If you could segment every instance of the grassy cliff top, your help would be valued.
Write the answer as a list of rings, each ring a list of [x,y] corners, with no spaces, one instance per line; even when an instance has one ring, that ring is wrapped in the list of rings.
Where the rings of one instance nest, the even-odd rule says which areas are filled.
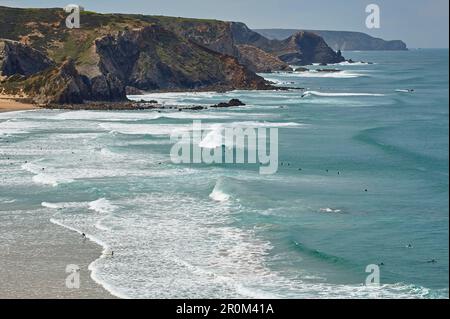
[[[91,58],[91,49],[95,40],[105,35],[129,29],[141,28],[150,25],[157,24],[175,33],[183,35],[187,31],[197,33],[201,36],[213,37],[220,33],[226,32],[228,26],[227,22],[209,19],[201,19],[133,14],[103,14],[90,11],[83,11],[80,18],[81,24],[81,29],[68,29],[65,24],[65,20],[68,14],[61,8],[45,8],[41,9],[15,8],[0,6],[0,38],[15,40],[29,45],[48,54],[55,62],[59,63],[70,57],[77,61],[77,65],[95,63]]]

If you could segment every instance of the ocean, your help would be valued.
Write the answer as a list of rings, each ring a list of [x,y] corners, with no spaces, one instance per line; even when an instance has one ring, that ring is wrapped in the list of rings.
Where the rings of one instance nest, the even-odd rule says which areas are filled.
[[[306,91],[237,91],[225,93],[162,93],[129,97],[133,99],[155,100],[166,105],[209,105],[235,98],[242,100],[247,106],[197,111],[92,111],[36,110],[0,114],[0,218],[14,228],[23,223],[33,223],[33,216],[48,214],[48,221],[85,234],[104,248],[104,254],[90,264],[92,278],[116,296],[126,298],[448,298],[449,276],[449,95],[449,50],[412,50],[393,52],[343,52],[346,58],[374,63],[339,64],[333,67],[344,71],[336,73],[307,72],[261,74],[281,86],[302,87]],[[168,136],[173,130],[190,131],[193,120],[201,120],[214,140],[222,127],[278,127],[279,168],[275,175],[261,175],[256,164],[174,164],[169,156],[173,143]],[[379,265],[380,286],[365,286],[368,265]],[[4,246],[15,241],[12,236],[2,239]]]

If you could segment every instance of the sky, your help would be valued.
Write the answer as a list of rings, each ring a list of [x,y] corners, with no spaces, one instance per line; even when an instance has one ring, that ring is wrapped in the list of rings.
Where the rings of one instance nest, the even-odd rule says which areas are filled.
[[[245,22],[250,28],[275,28],[358,31],[388,40],[395,40],[399,39],[405,41],[410,48],[449,48],[449,0],[347,0],[343,1],[335,0],[124,0],[64,0],[0,0],[0,5],[16,7],[62,7],[71,3],[80,5],[88,10],[105,13],[131,13],[219,19],[220,20]],[[368,4],[377,4],[380,8],[380,29],[368,29],[365,22],[368,15],[364,10]]]

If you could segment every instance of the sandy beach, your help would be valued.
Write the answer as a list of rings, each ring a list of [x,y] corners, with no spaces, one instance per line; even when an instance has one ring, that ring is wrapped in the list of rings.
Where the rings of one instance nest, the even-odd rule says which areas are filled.
[[[7,299],[17,298],[22,299],[101,299],[116,298],[92,280],[88,268],[89,264],[100,256],[102,251],[101,247],[76,233],[51,223],[47,214],[39,214],[21,211],[3,211],[0,215],[0,229],[2,236],[7,241],[2,240],[0,252],[0,299]],[[79,288],[73,288],[69,289],[66,285],[66,278],[71,274],[66,272],[67,265],[79,265],[80,284]]]
[[[17,111],[24,110],[28,110],[38,108],[35,105],[28,103],[23,99],[12,96],[6,95],[0,95],[0,112]]]
[[[61,226],[55,225],[50,222],[51,214],[34,214],[21,211],[8,210],[8,204],[2,204],[0,219],[0,230],[2,237],[0,244],[0,298],[51,299],[55,298],[78,299],[116,298],[92,280],[88,268],[89,264],[98,258],[102,252],[102,247]],[[0,95],[0,112],[6,112],[36,109],[36,106],[14,96]],[[80,270],[80,289],[70,289],[66,287],[66,279],[70,274],[66,272],[67,265],[78,265]]]

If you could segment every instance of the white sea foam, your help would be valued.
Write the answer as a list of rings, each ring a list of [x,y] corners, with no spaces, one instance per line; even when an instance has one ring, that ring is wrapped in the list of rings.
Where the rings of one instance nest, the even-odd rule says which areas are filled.
[[[98,284],[102,286],[110,292],[114,296],[124,299],[128,299],[130,297],[120,292],[113,286],[104,281],[99,278],[98,273],[99,269],[97,265],[99,261],[105,259],[111,255],[111,250],[108,245],[97,237],[87,233],[85,233],[74,227],[68,225],[54,218],[50,218],[50,222],[54,224],[75,232],[79,234],[85,234],[86,238],[102,247],[103,249],[101,256],[96,260],[89,264],[88,269],[91,273],[91,278]]]
[[[312,70],[311,70],[307,72],[297,72],[291,74],[295,74],[296,77],[305,78],[333,78],[340,79],[338,78],[344,79],[361,77],[366,76],[366,75],[359,73],[351,72],[347,71],[333,72],[320,72]]]
[[[56,209],[74,208],[78,208],[86,206],[85,205],[85,203],[73,202],[54,203],[46,202],[42,202],[41,205],[42,206],[47,208]]]
[[[60,203],[42,202],[41,206],[48,208],[55,209],[80,208],[86,208],[93,211],[100,213],[111,213],[115,211],[118,207],[114,205],[108,200],[104,198],[99,199],[94,201],[88,202],[64,202]]]
[[[194,129],[192,124],[137,124],[115,123],[100,123],[99,126],[103,129],[112,133],[116,132],[129,135],[161,135],[159,136],[169,135],[177,133],[190,132]],[[209,124],[207,123],[202,123],[201,128],[208,131],[221,129],[227,127],[241,127],[246,128],[269,127],[297,127],[302,126],[302,124],[293,122],[269,122],[247,121],[241,121],[243,122],[220,123]]]
[[[378,97],[385,96],[384,94],[370,93],[354,93],[344,92],[340,93],[336,92],[328,92],[309,91],[305,91],[303,94],[304,97],[312,96],[323,97]]]
[[[340,213],[343,212],[339,209],[326,208],[322,208],[318,211],[326,213]]]
[[[174,119],[221,119],[228,118],[228,115],[216,114],[200,114],[192,112],[169,112],[163,111],[159,112],[153,111],[125,112],[113,112],[91,111],[72,111],[68,112],[64,112],[51,118],[55,120],[80,120],[99,121],[112,122],[131,121],[154,120],[163,118]]]
[[[70,183],[74,181],[73,179],[67,178],[63,178],[55,176],[48,174],[38,174],[32,177],[33,182],[37,183],[38,184],[49,185],[55,187],[63,183]]]
[[[143,134],[152,135],[169,135],[175,132],[181,132],[188,131],[192,125],[172,124],[142,124],[108,123],[100,123],[99,126],[103,129],[112,133],[117,132],[122,134],[133,135],[139,135]]]
[[[265,79],[266,80],[271,82],[277,85],[286,85],[293,84],[292,81],[285,81],[268,76],[264,74],[262,74]]]
[[[155,100],[159,103],[165,106],[182,106],[203,105],[210,105],[206,101],[216,97],[221,96],[221,94],[216,92],[168,92],[164,93],[149,93],[142,95],[131,95],[127,97],[131,100],[138,101],[142,100],[146,101]]]
[[[21,166],[22,170],[23,169],[34,174],[38,174],[41,173],[42,169],[42,167],[37,165],[33,163],[26,163]]]
[[[25,134],[29,133],[30,125],[27,125],[23,123],[25,122],[20,122],[13,120],[5,120],[7,121],[0,122],[0,135],[8,135],[21,134]]]
[[[301,271],[297,272],[296,278],[285,277],[266,267],[265,258],[272,248],[270,244],[257,238],[252,231],[226,226],[231,220],[230,205],[223,205],[177,194],[160,193],[132,199],[127,198],[124,204],[133,206],[125,216],[109,217],[108,225],[115,225],[114,232],[104,230],[97,215],[59,214],[52,222],[77,232],[85,232],[88,238],[104,247],[102,257],[90,264],[91,277],[114,295],[123,298],[279,298],[425,298],[429,290],[400,284],[386,285],[376,289],[357,285],[336,285],[325,283],[307,283],[302,280]],[[221,179],[216,184],[215,190],[221,191],[223,184]],[[114,248],[114,258],[109,257]],[[304,278],[311,278],[306,273]]]
[[[108,231],[111,229],[107,227],[102,224],[103,220],[104,219],[97,221],[94,226],[98,229],[104,231]]]
[[[229,200],[231,196],[223,191],[221,188],[223,183],[222,180],[219,180],[216,184],[213,190],[210,194],[209,197],[215,201],[222,202],[228,201]]]
[[[111,213],[117,209],[117,206],[111,204],[111,202],[104,198],[100,198],[99,200],[93,201],[88,204],[89,209],[101,213]]]
[[[0,198],[0,203],[6,204],[10,204],[16,202],[16,199],[10,199],[2,198],[1,200]]]
[[[225,129],[229,128],[233,129],[240,128],[244,129],[249,128],[288,128],[299,127],[304,126],[300,123],[288,122],[283,123],[271,122],[263,122],[247,121],[245,122],[237,122],[218,124],[213,124],[205,129],[209,131],[206,135],[198,145],[202,148],[206,148],[213,149],[224,145],[225,137],[224,138]],[[245,145],[234,145],[237,147],[241,148],[245,147]]]
[[[372,65],[370,64],[374,65],[377,63],[372,63],[357,61],[351,63],[347,61],[342,62],[333,64],[329,64],[329,65],[333,65],[348,66],[359,66]]]
[[[214,149],[215,148],[220,147],[223,145],[224,141],[223,132],[222,134],[223,128],[217,128],[212,130],[203,138],[203,139],[198,145],[199,147],[204,148]]]
[[[32,177],[33,182],[37,184],[48,185],[55,187],[63,183],[70,183],[75,180],[67,176],[57,174],[53,171],[48,172],[49,170],[46,171],[42,169],[42,166],[39,166],[34,163],[26,163],[21,166],[22,169],[36,175]]]

